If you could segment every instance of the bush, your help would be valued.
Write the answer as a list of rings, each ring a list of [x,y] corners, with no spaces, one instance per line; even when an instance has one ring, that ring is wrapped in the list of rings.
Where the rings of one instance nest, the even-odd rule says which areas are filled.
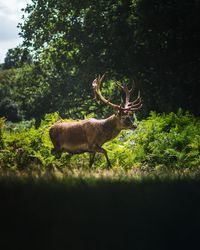
[[[11,123],[7,123],[3,131],[2,140],[2,148],[0,152],[0,166],[3,168],[15,169],[13,170],[19,169],[19,170],[28,168],[32,166],[46,167],[52,161],[52,157],[50,153],[51,147],[51,143],[48,134],[48,130],[51,124],[58,120],[58,114],[56,113],[51,115],[46,115],[45,121],[42,121],[40,127],[36,128],[34,120],[27,122],[22,122],[17,124]]]
[[[129,166],[137,165],[142,167],[147,166],[147,168],[158,168],[162,167],[173,168],[188,168],[195,167],[200,165],[200,119],[196,118],[188,112],[184,113],[180,108],[177,113],[162,114],[151,113],[148,119],[141,121],[137,129],[133,132],[123,132],[120,137],[117,138],[112,145],[110,143],[109,147],[113,155],[114,162],[120,165]]]
[[[107,150],[112,163],[113,167],[118,167],[129,168],[136,167],[147,170],[167,168],[194,168],[200,166],[200,119],[195,117],[188,112],[184,113],[180,108],[177,113],[163,114],[158,114],[151,112],[149,118],[140,122],[137,129],[133,131],[124,131],[115,139],[109,142],[104,146]],[[60,119],[58,113],[46,115],[37,129],[34,120],[27,122],[22,122],[17,124],[11,123],[6,123],[3,129],[4,120],[1,118],[0,151],[0,164],[1,168],[18,169],[26,169],[38,167],[42,169],[55,166],[59,168],[65,166],[88,166],[88,154],[76,155],[71,158],[65,154],[58,160],[51,154],[52,144],[49,137],[49,129],[51,125]],[[95,166],[101,167],[105,167],[105,157],[99,154],[95,162]]]

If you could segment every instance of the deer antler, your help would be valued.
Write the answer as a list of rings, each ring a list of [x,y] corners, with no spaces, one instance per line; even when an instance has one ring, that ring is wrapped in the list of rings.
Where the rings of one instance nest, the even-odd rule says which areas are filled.
[[[133,90],[135,86],[135,82],[133,80],[132,85],[132,86],[130,90],[129,90],[127,85],[124,86],[118,83],[117,84],[125,93],[125,103],[124,107],[127,108],[129,108],[131,103],[130,101],[129,103],[130,97],[130,95]]]
[[[142,103],[140,95],[140,92],[138,92],[138,97],[132,102],[130,102],[130,95],[133,90],[135,86],[135,82],[133,80],[131,89],[129,90],[127,86],[122,86],[122,85],[117,83],[117,84],[125,93],[125,103],[123,108],[121,105],[117,105],[112,103],[104,97],[102,95],[100,89],[102,81],[105,75],[104,73],[102,77],[100,77],[100,75],[93,81],[92,85],[94,90],[95,98],[98,100],[102,101],[103,103],[108,105],[114,109],[118,111],[126,113],[130,113],[134,112],[138,110],[142,107]]]
[[[133,79],[132,84],[131,90],[130,88],[129,90],[127,85],[123,86],[122,85],[117,83],[117,84],[125,93],[125,105],[124,103],[125,112],[130,113],[130,112],[134,112],[138,110],[142,107],[142,101],[140,95],[140,90],[138,93],[138,97],[132,102],[130,102],[130,97],[131,93],[135,87],[135,83]]]
[[[103,77],[104,79],[105,74],[102,75],[104,76],[100,77],[100,75],[93,81],[92,85],[94,90],[95,96],[96,99],[101,101],[105,104],[109,105],[111,107],[116,110],[120,110],[121,108],[120,106],[112,103],[108,100],[102,96],[100,89],[102,81]]]

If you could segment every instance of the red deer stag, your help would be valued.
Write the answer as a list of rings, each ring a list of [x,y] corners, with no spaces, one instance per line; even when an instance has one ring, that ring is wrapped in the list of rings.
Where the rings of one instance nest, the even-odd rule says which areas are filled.
[[[67,152],[71,154],[77,154],[86,152],[90,152],[90,168],[93,165],[96,152],[102,153],[106,157],[107,163],[107,167],[111,167],[111,164],[106,151],[102,146],[104,143],[109,141],[116,137],[122,129],[136,129],[136,125],[132,119],[134,112],[138,110],[142,107],[140,92],[138,92],[138,97],[132,102],[130,102],[130,95],[132,90],[134,86],[129,90],[127,86],[118,85],[125,94],[125,101],[124,106],[111,103],[111,102],[103,97],[100,90],[102,80],[104,76],[98,77],[94,80],[92,84],[94,91],[96,100],[98,100],[114,109],[115,112],[116,113],[105,119],[98,120],[93,118],[79,121],[69,122],[63,122],[54,124],[50,129],[50,137],[54,146],[52,150],[52,154],[57,153]]]

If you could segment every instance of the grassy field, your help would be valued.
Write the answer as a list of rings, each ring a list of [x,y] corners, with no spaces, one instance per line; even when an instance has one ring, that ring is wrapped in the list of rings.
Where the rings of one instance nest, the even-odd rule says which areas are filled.
[[[1,232],[0,249],[50,249],[54,250],[75,249],[188,249],[194,249],[195,243],[199,242],[200,222],[200,177],[182,174],[160,175],[150,174],[142,176],[137,173],[112,170],[98,170],[92,171],[74,170],[62,176],[47,174],[40,177],[24,175],[1,175],[0,180],[0,224]]]

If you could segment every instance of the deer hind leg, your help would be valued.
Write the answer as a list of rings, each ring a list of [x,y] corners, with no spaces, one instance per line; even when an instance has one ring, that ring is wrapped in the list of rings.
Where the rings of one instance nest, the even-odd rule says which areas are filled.
[[[107,164],[107,168],[110,168],[111,166],[110,160],[109,160],[107,152],[105,149],[99,146],[97,146],[96,152],[98,152],[104,154],[105,158],[106,156]]]
[[[57,160],[58,159],[61,157],[62,153],[63,152],[55,148],[54,147],[51,151],[51,154],[55,156]]]
[[[90,152],[90,161],[89,165],[91,168],[94,163],[94,160],[96,152],[92,152],[91,154]]]

